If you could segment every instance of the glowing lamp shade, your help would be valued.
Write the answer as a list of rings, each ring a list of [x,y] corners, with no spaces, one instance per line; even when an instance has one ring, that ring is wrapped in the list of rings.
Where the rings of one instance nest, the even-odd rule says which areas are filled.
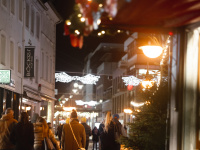
[[[151,58],[155,58],[161,55],[163,48],[160,46],[142,46],[138,48],[141,49],[142,49],[144,54],[148,57]]]

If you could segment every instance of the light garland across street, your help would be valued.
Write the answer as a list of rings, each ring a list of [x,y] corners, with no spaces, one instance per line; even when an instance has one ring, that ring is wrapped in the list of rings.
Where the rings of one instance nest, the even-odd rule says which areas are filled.
[[[74,80],[76,80],[80,81],[84,84],[96,84],[96,81],[97,83],[99,79],[100,77],[101,76],[96,76],[91,74],[87,74],[87,75],[82,77],[76,76],[71,76],[65,73],[66,72],[62,72],[60,73],[55,73],[55,78],[57,83],[58,82],[68,83]]]
[[[127,87],[129,85],[138,86],[142,80],[137,78],[138,77],[132,76],[128,76],[130,77],[122,77],[123,81]]]

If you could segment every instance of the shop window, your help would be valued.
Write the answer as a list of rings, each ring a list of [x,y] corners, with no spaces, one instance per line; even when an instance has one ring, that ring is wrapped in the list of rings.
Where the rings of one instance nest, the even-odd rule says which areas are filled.
[[[35,82],[38,83],[38,76],[39,70],[38,72],[39,68],[39,61],[40,60],[36,59],[36,71]]]
[[[51,84],[52,82],[52,73],[53,75],[52,70],[53,65],[52,62],[52,58],[50,61],[50,79],[49,80]]]
[[[22,63],[21,58],[21,47],[18,47],[18,72],[21,73],[21,70],[22,66],[21,68]]]
[[[2,3],[4,7],[7,7],[7,4],[8,0],[2,0]]]
[[[22,17],[23,5],[23,1],[21,0],[19,0],[19,8],[18,6],[19,10],[18,12],[19,18],[19,20],[22,21]]]
[[[34,33],[34,8],[32,8],[31,13],[31,32]]]
[[[29,5],[30,4],[26,3],[26,27],[29,27]]]
[[[37,13],[36,18],[36,36],[39,40],[40,28],[40,18],[39,13]]]
[[[5,65],[5,59],[6,55],[5,57],[6,53],[6,39],[5,35],[2,34],[1,37],[1,64]]]
[[[49,74],[48,72],[49,68],[48,70],[49,65],[48,62],[49,64],[48,60],[48,56],[46,56],[46,79],[48,82],[48,76]]]
[[[11,6],[10,10],[13,15],[15,14],[15,0],[10,0],[10,6]]]
[[[13,41],[10,41],[10,68],[13,69],[14,69],[14,45]]]
[[[44,57],[44,53],[42,51],[42,77],[44,80],[45,74],[45,62],[44,64],[45,60]]]

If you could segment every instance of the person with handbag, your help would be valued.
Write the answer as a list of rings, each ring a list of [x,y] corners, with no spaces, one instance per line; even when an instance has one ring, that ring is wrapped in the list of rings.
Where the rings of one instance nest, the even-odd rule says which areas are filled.
[[[77,149],[85,150],[86,142],[86,135],[84,126],[81,124],[80,124],[77,116],[77,112],[74,110],[72,110],[70,117],[70,122],[69,124],[65,124],[63,127],[61,140],[62,144],[62,149],[65,150],[79,150]]]
[[[54,135],[50,129],[49,131],[49,128],[45,119],[41,117],[38,117],[38,118],[35,124],[34,125],[34,133],[35,137],[34,142],[34,150],[60,150],[58,143],[54,136]]]

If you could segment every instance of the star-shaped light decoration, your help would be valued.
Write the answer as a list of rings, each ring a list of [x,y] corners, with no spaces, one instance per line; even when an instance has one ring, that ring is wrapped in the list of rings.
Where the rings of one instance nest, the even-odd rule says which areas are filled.
[[[127,77],[122,77],[123,81],[127,87],[129,85],[138,86],[142,80],[137,78],[134,76],[131,76]]]

